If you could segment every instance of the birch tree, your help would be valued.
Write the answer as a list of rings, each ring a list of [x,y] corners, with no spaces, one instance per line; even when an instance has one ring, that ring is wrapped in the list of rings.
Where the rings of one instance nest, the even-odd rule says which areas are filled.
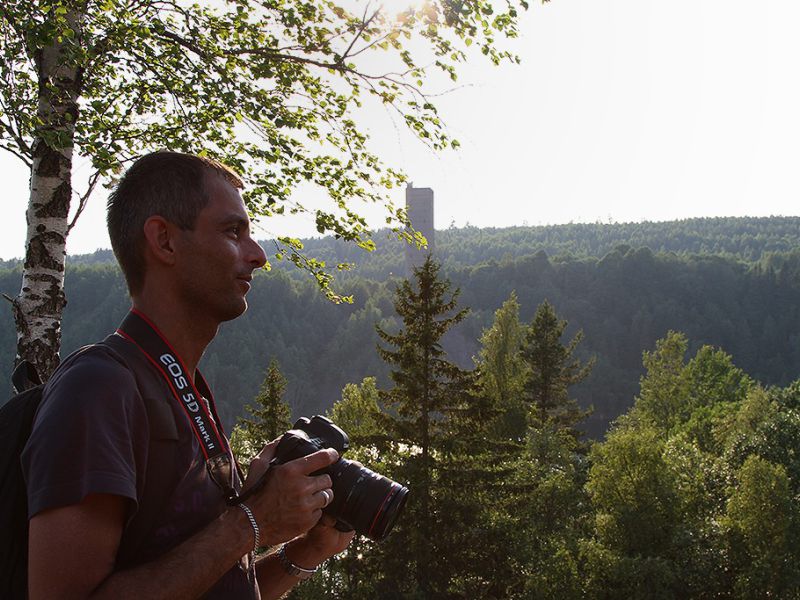
[[[250,183],[245,200],[256,218],[287,212],[311,214],[320,233],[330,233],[369,249],[373,247],[361,202],[385,205],[386,223],[405,237],[406,213],[390,202],[387,191],[404,181],[403,173],[383,163],[373,150],[359,110],[365,102],[377,102],[435,152],[458,145],[447,133],[434,101],[442,86],[431,86],[437,72],[454,81],[471,45],[495,64],[517,57],[498,46],[497,39],[517,35],[518,12],[528,6],[526,0],[430,0],[412,9],[355,0],[233,0],[197,4],[176,0],[6,0],[0,4],[0,147],[18,157],[31,171],[25,260],[21,293],[11,300],[18,333],[17,360],[28,359],[48,376],[58,363],[67,237],[97,185],[108,184],[135,156],[158,148],[209,155],[235,167]],[[334,268],[304,255],[300,241],[285,236],[276,240],[274,254],[309,270],[333,299],[329,285]],[[325,189],[330,203],[319,209],[297,202],[293,192],[305,181]],[[81,155],[92,166],[88,182],[73,183],[73,159]]]

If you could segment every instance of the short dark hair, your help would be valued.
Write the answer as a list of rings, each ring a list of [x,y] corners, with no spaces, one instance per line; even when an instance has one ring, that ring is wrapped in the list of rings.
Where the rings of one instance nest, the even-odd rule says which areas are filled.
[[[125,277],[131,294],[137,293],[143,287],[145,267],[143,253],[144,234],[143,227],[148,218],[158,215],[184,230],[192,230],[199,213],[209,202],[205,182],[206,176],[216,174],[238,189],[244,187],[241,178],[228,167],[213,159],[170,151],[158,151],[141,157],[129,168],[109,196],[107,206],[107,224],[112,248]]]

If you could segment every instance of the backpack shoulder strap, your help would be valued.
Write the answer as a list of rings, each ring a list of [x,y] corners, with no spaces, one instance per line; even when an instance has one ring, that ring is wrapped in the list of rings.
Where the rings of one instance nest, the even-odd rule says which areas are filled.
[[[98,344],[106,348],[116,359],[130,370],[136,380],[137,386],[144,402],[148,417],[151,439],[178,439],[175,417],[170,404],[171,399],[160,393],[160,379],[148,376],[151,372],[152,367],[147,362],[139,349],[119,335],[113,334]],[[155,387],[153,381],[158,381]]]
[[[20,394],[25,391],[43,383],[39,374],[35,366],[27,360],[22,360],[13,370],[11,378],[12,384],[16,394]]]
[[[150,437],[145,481],[138,509],[126,526],[117,555],[117,565],[130,566],[136,564],[143,542],[154,529],[158,516],[163,513],[164,506],[174,490],[176,484],[174,480],[177,463],[177,445],[178,435],[175,417],[169,402],[172,398],[153,390],[153,378],[149,376],[150,365],[144,360],[140,350],[120,336],[113,334],[100,343],[105,347],[121,362],[127,366],[133,374],[145,405],[149,423]]]

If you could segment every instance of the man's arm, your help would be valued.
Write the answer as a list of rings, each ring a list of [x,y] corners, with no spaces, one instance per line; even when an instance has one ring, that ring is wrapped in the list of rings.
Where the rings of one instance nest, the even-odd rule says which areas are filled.
[[[29,542],[28,565],[29,594],[31,599],[46,598],[75,598],[88,597],[97,585],[113,570],[116,552],[120,541],[125,511],[125,499],[119,496],[93,494],[88,496],[78,505],[43,511],[32,518],[29,524]]]
[[[129,570],[113,572],[115,559],[123,528],[125,498],[109,495],[92,495],[84,499],[80,504],[42,512],[30,520],[29,549],[29,596],[31,600],[46,599],[123,598],[197,598],[205,592],[231,568],[252,546],[250,526],[240,509],[229,509],[200,532],[156,561]]]
[[[253,547],[253,531],[244,511],[232,506],[199,532],[157,560],[131,569],[113,572],[114,563],[124,524],[124,498],[111,495],[89,495],[78,504],[42,512],[31,518],[29,540],[29,591],[31,600],[58,598],[72,599],[87,598],[148,598],[157,599],[196,598],[204,593]],[[308,532],[318,521],[321,515],[318,492],[331,486],[328,475],[310,476],[310,474],[333,463],[338,457],[334,450],[322,450],[277,467],[263,488],[252,496],[250,506],[260,526],[263,544],[274,545]],[[257,461],[261,464],[269,461],[273,444],[269,444]]]

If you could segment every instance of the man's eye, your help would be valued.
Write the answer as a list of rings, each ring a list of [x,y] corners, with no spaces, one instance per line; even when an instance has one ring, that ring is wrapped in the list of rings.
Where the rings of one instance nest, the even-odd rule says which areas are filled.
[[[229,228],[228,232],[233,236],[238,238],[239,237],[241,232],[240,227],[236,226],[237,227],[233,227]]]

